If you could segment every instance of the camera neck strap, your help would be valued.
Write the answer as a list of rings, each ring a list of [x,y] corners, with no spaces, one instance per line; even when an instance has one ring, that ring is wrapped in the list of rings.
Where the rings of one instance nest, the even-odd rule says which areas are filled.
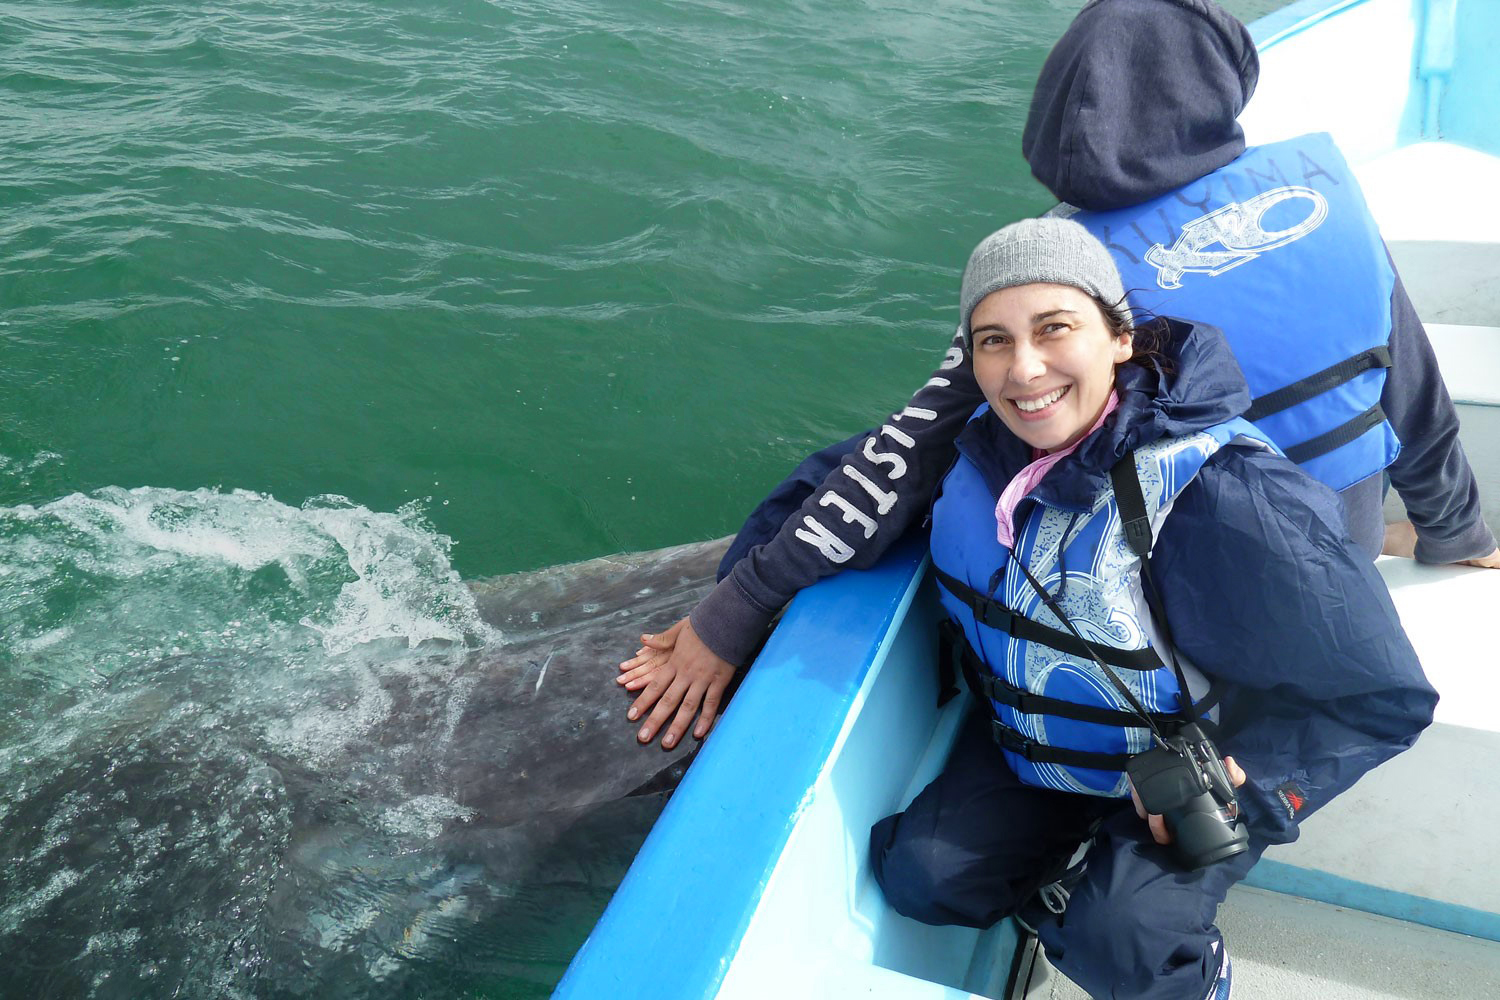
[[[1161,633],[1167,656],[1177,678],[1183,706],[1181,714],[1187,723],[1200,721],[1201,712],[1194,704],[1188,681],[1178,659],[1175,642],[1161,602],[1161,596],[1152,573],[1150,555],[1154,540],[1135,461],[1134,450],[1126,453],[1110,470],[1110,476],[1126,542],[1140,560],[1142,588],[1148,607]]]
[[[1160,630],[1170,664],[1178,680],[1184,722],[1193,723],[1201,719],[1201,711],[1194,705],[1191,689],[1177,657],[1170,629],[1160,603],[1160,596],[1150,571],[1150,553],[1153,537],[1135,462],[1134,452],[1130,451],[1111,468],[1110,475],[1127,544],[1141,560],[1142,588],[1149,608]],[[1167,746],[1165,736],[1148,711],[1109,665],[1084,643],[1085,651],[1102,670],[1133,711],[1144,722],[1160,745]],[[1054,596],[1039,583],[1023,561],[1016,559],[1017,564],[1033,589],[1056,618],[1083,644],[1083,638]]]
[[[1168,747],[1165,736],[1153,718],[1130,689],[1107,663],[1085,644],[1085,651],[1102,670],[1133,711],[1151,732],[1161,747]],[[1038,582],[1024,562],[1017,558],[1015,562],[1043,603],[1062,624],[1082,642],[1082,637],[1055,597]]]

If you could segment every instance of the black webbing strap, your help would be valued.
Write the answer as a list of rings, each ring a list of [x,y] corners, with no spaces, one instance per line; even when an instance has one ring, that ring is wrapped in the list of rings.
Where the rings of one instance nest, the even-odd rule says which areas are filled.
[[[1134,451],[1130,451],[1111,468],[1110,475],[1117,505],[1128,544],[1141,560],[1142,592],[1160,630],[1171,664],[1178,681],[1180,697],[1183,703],[1180,713],[1181,718],[1189,722],[1197,722],[1219,697],[1211,684],[1209,697],[1196,704],[1192,702],[1191,688],[1177,658],[1174,641],[1151,570],[1150,552],[1153,542],[1150,525],[1139,480]]]
[[[1365,372],[1379,368],[1391,368],[1392,362],[1388,347],[1382,345],[1363,352],[1273,392],[1256,398],[1244,415],[1247,420],[1254,421],[1302,403],[1349,381]]]
[[[1368,410],[1334,429],[1300,444],[1285,450],[1286,457],[1295,463],[1301,464],[1326,454],[1356,439],[1387,418],[1378,402]]]
[[[1152,531],[1132,451],[1128,453],[1111,468],[1110,475],[1124,535],[1127,543],[1131,549],[1142,561],[1143,571],[1153,543]]]
[[[1083,722],[1112,726],[1141,727],[1141,720],[1137,712],[1084,705],[1036,694],[1014,686],[992,673],[974,651],[961,631],[954,623],[946,621],[940,624],[940,655],[950,671],[962,674],[971,691],[981,698],[1004,705],[1020,713],[1055,716]],[[1172,724],[1179,717],[1174,713],[1151,713],[1153,720],[1163,726]],[[1199,711],[1204,711],[1218,700],[1219,692],[1212,688],[1207,697],[1198,706]]]
[[[961,665],[952,650],[952,642],[946,630],[954,628],[950,621],[941,621],[939,625],[939,640],[938,673],[939,690],[936,704],[939,709],[961,693],[957,683],[957,668]]]
[[[1031,641],[1077,656],[1100,659],[1109,664],[1123,669],[1142,671],[1158,669],[1164,665],[1157,653],[1149,648],[1128,650],[1087,642],[1070,633],[1041,624],[1009,608],[994,598],[987,597],[933,565],[934,575],[943,587],[970,608],[980,623],[1003,632],[1019,640]]]
[[[960,628],[954,622],[945,619],[939,622],[939,653],[940,669],[943,674],[961,675],[968,690],[980,698],[982,703],[989,704],[984,700],[990,697],[984,678],[990,674],[988,668],[978,662]]]
[[[1034,763],[1051,763],[1066,766],[1083,767],[1111,771],[1123,771],[1132,755],[1089,752],[1053,747],[1038,743],[1015,732],[996,720],[992,720],[992,739],[1003,749],[1017,754]]]

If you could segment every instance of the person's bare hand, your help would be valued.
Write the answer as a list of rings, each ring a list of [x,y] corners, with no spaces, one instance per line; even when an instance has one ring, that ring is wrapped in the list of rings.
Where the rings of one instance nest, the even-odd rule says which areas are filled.
[[[1417,533],[1410,521],[1401,521],[1386,525],[1382,554],[1415,559],[1415,547],[1417,539]],[[1500,570],[1500,547],[1488,555],[1461,561],[1455,564]]]
[[[1156,843],[1163,845],[1171,844],[1172,838],[1166,826],[1164,819],[1160,814],[1147,814],[1132,782],[1130,788],[1132,801],[1137,815],[1147,821],[1149,828]],[[1223,758],[1233,788],[1239,788],[1247,781],[1245,773],[1230,755]]]
[[[637,736],[640,743],[649,744],[670,717],[671,722],[662,736],[663,749],[674,748],[697,717],[692,734],[700,740],[707,736],[722,706],[724,694],[736,668],[712,652],[696,634],[688,618],[684,618],[663,633],[641,635],[642,646],[633,657],[621,663],[617,682],[627,690],[640,692],[626,714],[632,722],[649,712]]]

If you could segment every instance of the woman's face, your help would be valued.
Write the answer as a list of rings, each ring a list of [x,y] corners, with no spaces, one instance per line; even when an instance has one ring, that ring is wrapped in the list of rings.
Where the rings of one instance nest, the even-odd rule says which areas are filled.
[[[1104,408],[1113,384],[1115,366],[1131,358],[1132,336],[1113,336],[1097,303],[1086,293],[1071,286],[1039,283],[1006,288],[984,297],[971,315],[972,349],[976,379],[991,407],[1010,430],[1032,447],[1049,452],[1064,448],[1083,438]]]

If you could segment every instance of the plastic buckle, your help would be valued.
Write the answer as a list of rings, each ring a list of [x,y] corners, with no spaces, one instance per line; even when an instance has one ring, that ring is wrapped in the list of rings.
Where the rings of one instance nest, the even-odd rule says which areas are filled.
[[[1003,750],[1015,753],[1029,761],[1035,763],[1032,753],[1034,749],[1038,744],[1034,741],[1015,732],[998,720],[992,720],[992,738]]]
[[[1149,554],[1152,544],[1150,521],[1146,518],[1137,518],[1127,522],[1122,526],[1127,543],[1133,552],[1142,557]]]
[[[1011,610],[992,600],[987,600],[984,605],[984,610],[979,616],[981,623],[990,628],[994,628],[1010,635],[1015,615]]]

